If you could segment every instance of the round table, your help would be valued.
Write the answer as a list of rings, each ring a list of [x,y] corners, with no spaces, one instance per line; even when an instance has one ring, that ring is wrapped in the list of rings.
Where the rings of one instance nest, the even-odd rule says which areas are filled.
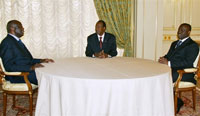
[[[55,63],[44,64],[46,67],[36,69],[36,73],[38,81],[39,88],[35,115],[38,116],[174,116],[173,88],[171,75],[170,68],[166,65],[160,64],[154,61],[142,59],[123,57],[118,57],[103,59],[82,57],[80,58],[71,58],[61,59],[55,60]]]

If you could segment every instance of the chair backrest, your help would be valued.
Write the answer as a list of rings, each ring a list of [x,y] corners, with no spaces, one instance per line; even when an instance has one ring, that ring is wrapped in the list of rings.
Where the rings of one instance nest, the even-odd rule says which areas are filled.
[[[197,78],[200,78],[200,56],[198,60],[197,67],[196,66],[197,69],[197,73],[196,71]]]
[[[194,67],[197,67],[198,62],[200,54],[200,50],[193,64]]]
[[[4,72],[6,72],[1,58],[0,56],[0,70]]]
[[[3,84],[3,80],[5,79],[3,79],[5,75],[4,74],[5,71],[2,61],[1,57],[0,60],[0,84]]]

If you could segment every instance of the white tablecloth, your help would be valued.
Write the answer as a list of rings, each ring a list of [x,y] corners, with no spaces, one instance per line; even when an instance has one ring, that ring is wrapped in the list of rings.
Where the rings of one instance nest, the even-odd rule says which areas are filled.
[[[116,57],[114,58],[101,59],[95,58],[69,58],[65,59],[55,60],[55,63],[45,64],[45,67],[36,69],[36,74],[38,79],[39,85],[39,89],[37,102],[36,109],[36,116],[174,116],[173,93],[173,89],[170,69],[167,65],[163,65],[153,61],[149,60],[140,59],[132,58]]]

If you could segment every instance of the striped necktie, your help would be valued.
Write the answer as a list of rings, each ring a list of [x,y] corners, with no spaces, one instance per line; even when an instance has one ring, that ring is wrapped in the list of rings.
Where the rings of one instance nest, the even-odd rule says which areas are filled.
[[[183,41],[179,40],[176,45],[175,48],[179,47],[182,43],[182,42]]]
[[[102,37],[100,37],[100,49],[102,49]]]

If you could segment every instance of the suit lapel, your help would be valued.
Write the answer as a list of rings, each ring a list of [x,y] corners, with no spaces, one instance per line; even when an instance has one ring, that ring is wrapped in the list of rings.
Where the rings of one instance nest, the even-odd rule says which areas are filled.
[[[11,40],[14,41],[14,42],[17,48],[18,47],[19,48],[21,52],[23,52],[28,55],[32,58],[32,56],[30,52],[28,50],[25,45],[23,46],[19,44],[17,40],[13,37],[9,35],[8,35]]]
[[[106,43],[107,41],[108,36],[106,32],[105,33],[103,43]]]
[[[95,41],[94,39],[95,43],[95,47],[96,45],[99,51],[100,49],[100,44],[97,34],[95,36]]]
[[[183,48],[189,44],[191,40],[191,38],[188,38],[188,39],[184,41],[181,45],[176,48],[175,47],[175,51],[177,51]]]
[[[181,45],[176,48],[175,47],[178,41],[174,44],[173,48],[173,52],[170,57],[172,56],[178,51],[182,49],[189,44],[190,44],[191,40],[191,38],[188,38],[188,39],[184,41]]]
[[[105,33],[104,38],[102,46],[102,49],[105,49],[106,47],[107,42],[108,40],[108,36],[106,32]]]
[[[33,58],[31,54],[27,48],[26,47],[25,45],[23,49],[29,54],[31,58]]]
[[[11,40],[15,43],[16,47],[17,47],[21,50],[23,50],[23,48],[18,42],[15,38],[9,35],[8,35]]]

